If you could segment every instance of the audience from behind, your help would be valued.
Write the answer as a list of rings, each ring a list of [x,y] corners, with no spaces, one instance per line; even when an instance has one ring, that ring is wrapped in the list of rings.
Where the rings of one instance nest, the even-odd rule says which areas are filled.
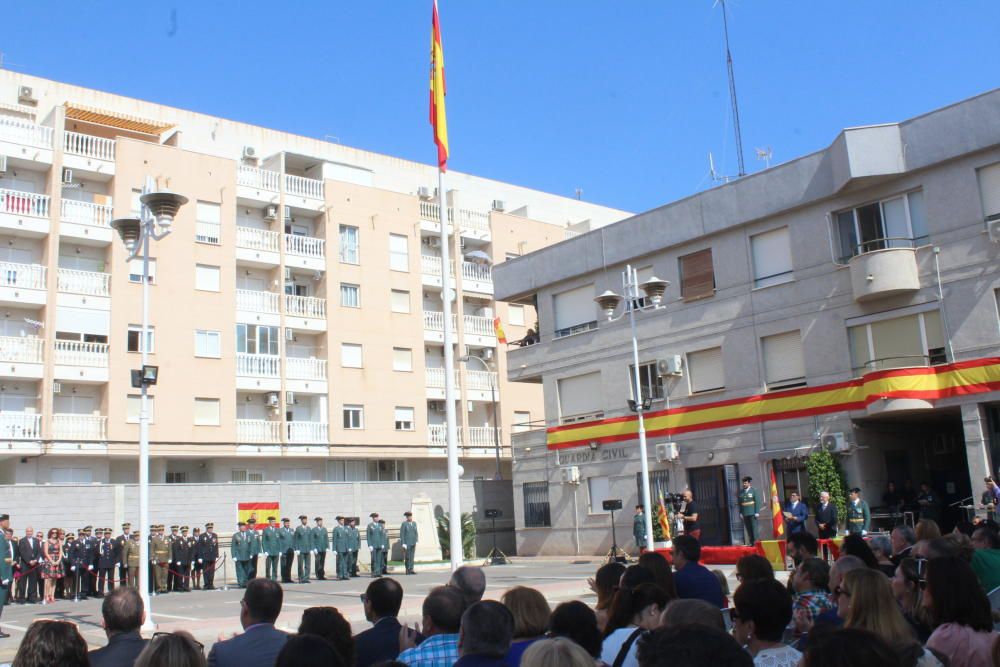
[[[811,623],[815,623],[816,619],[824,612],[835,608],[835,603],[829,593],[830,569],[829,565],[821,559],[813,557],[803,560],[791,575],[789,581],[793,595],[793,614],[807,614]]]
[[[788,556],[792,558],[793,562],[796,567],[804,560],[818,555],[818,541],[813,535],[804,531],[787,536],[786,552]]]
[[[718,581],[710,571],[698,562],[701,550],[699,542],[689,535],[680,535],[673,540],[673,557],[676,570],[675,581],[678,597],[682,599],[702,599],[718,608],[723,607],[722,593]]]
[[[459,650],[460,658],[454,663],[455,667],[505,667],[504,658],[510,649],[514,630],[514,618],[510,611],[501,603],[491,600],[485,600],[473,604],[462,614],[460,626]]]
[[[332,643],[318,635],[310,634],[300,634],[289,638],[278,655],[274,667],[350,667],[352,663],[344,659],[338,652]]]
[[[638,663],[640,667],[752,667],[754,663],[750,655],[730,636],[724,632],[701,625],[682,625],[680,626],[662,627],[652,632],[640,644],[638,652]]]
[[[725,610],[721,610],[702,600],[692,599],[683,600],[679,599],[669,602],[660,617],[660,627],[672,627],[698,625],[725,631],[725,622],[723,618],[723,613],[729,613]]]
[[[971,565],[985,591],[989,592],[1000,587],[1000,536],[995,531],[983,526],[975,529],[972,536],[972,544],[975,550],[971,560]]]
[[[538,641],[531,645],[522,655],[520,663],[523,667],[594,667],[594,658],[583,648],[569,639],[559,637]]]
[[[597,597],[595,608],[599,630],[603,632],[607,619],[607,612],[620,583],[622,577],[626,569],[623,564],[616,562],[611,562],[600,567],[593,578],[588,579],[589,588]]]
[[[74,623],[66,621],[42,619],[33,621],[26,632],[13,659],[12,667],[89,667],[87,645]]]
[[[412,667],[437,667],[443,664],[453,664],[459,657],[459,634],[464,608],[464,601],[460,592],[454,587],[440,586],[432,589],[425,598],[422,605],[422,618],[420,631],[403,626],[400,631],[398,660]],[[426,638],[417,646],[417,638],[420,633]]]
[[[990,603],[969,564],[959,557],[945,557],[926,561],[926,585],[924,589],[922,603],[928,611],[934,629],[925,646],[938,654],[949,657],[949,667],[977,667],[981,665],[989,665],[997,635],[994,631]]]
[[[784,632],[792,618],[792,599],[785,586],[773,579],[761,579],[746,582],[737,589],[734,596],[734,608],[730,610],[733,626],[732,636],[751,653],[756,667],[795,667],[802,655],[799,651],[782,643]]]
[[[774,580],[774,571],[770,562],[765,557],[755,554],[740,557],[736,565],[735,575],[738,582],[745,583],[750,581],[769,580]]]
[[[134,667],[205,667],[207,663],[204,653],[203,645],[195,640],[192,635],[184,631],[177,631],[172,633],[156,633],[134,662]],[[117,663],[125,666],[132,663]]]
[[[644,631],[655,629],[659,624],[659,618],[668,601],[666,594],[657,585],[650,583],[643,583],[633,589],[622,588],[616,596],[611,609],[602,645],[601,658],[604,662],[613,667],[636,667],[637,641]]]
[[[854,556],[862,560],[867,567],[878,570],[879,568],[878,561],[865,539],[859,534],[850,534],[845,537],[841,546],[841,554]]]
[[[670,564],[663,555],[655,551],[645,551],[638,557],[638,565],[644,567],[652,573],[654,577],[654,582],[667,594],[668,598],[672,600],[677,598],[676,588],[674,580],[674,575]]]
[[[520,662],[521,656],[530,645],[543,637],[548,627],[551,613],[551,608],[543,595],[535,589],[521,586],[517,586],[506,591],[500,601],[512,614],[514,621],[513,640],[505,661],[509,667],[516,667]]]
[[[245,632],[228,640],[216,642],[209,651],[208,664],[212,667],[271,667],[288,638],[287,634],[276,629],[274,624],[281,611],[283,600],[283,591],[278,583],[265,578],[254,578],[249,581],[240,604],[240,622]]]
[[[716,578],[719,584],[723,602],[722,607],[725,608],[729,607],[729,601],[730,591],[727,576],[721,569],[714,569],[710,571]]]
[[[356,635],[354,639],[356,658],[356,667],[369,667],[375,663],[396,659],[399,652],[399,644],[398,639],[401,627],[397,617],[403,598],[403,589],[395,579],[381,577],[370,582],[362,599],[366,618],[373,626]]]
[[[917,521],[914,529],[915,543],[921,541],[935,539],[943,536],[937,522],[931,519],[921,519]]]
[[[622,575],[618,584],[618,589],[626,588],[633,589],[637,586],[644,583],[656,583],[655,575],[649,570],[641,565],[629,565]]]
[[[926,559],[953,557],[960,557],[959,545],[956,541],[945,537],[940,537],[920,543],[920,556]]]
[[[457,589],[462,594],[465,606],[468,607],[481,600],[486,588],[486,576],[483,568],[476,566],[460,566],[452,575],[448,585]]]
[[[940,538],[943,540],[951,543],[954,554],[960,557],[967,562],[971,563],[975,552],[975,548],[970,536],[959,532],[954,532]]]
[[[835,629],[829,628],[824,631],[818,632],[811,639],[802,659],[801,667],[902,667],[895,651],[879,635],[860,629]]]
[[[905,525],[901,525],[894,527],[890,534],[890,540],[892,547],[892,562],[898,566],[903,559],[911,556],[911,551],[917,540],[913,529]]]
[[[904,617],[913,629],[918,640],[922,643],[926,642],[931,632],[928,611],[923,605],[921,576],[918,570],[918,560],[913,558],[904,558],[900,563],[890,583],[893,595]],[[920,561],[922,566],[926,566],[926,561]]]
[[[571,640],[579,645],[595,659],[600,657],[602,645],[601,634],[597,626],[597,617],[594,611],[582,601],[576,600],[559,604],[552,613],[549,620],[548,635],[552,637],[561,637]],[[522,666],[524,660],[522,656]]]
[[[884,535],[874,535],[869,538],[868,544],[876,559],[878,569],[888,577],[893,577],[897,566],[892,562],[893,551],[890,538]]]
[[[325,606],[308,608],[303,612],[298,631],[299,635],[309,634],[321,637],[331,644],[346,665],[355,665],[355,642],[351,634],[351,624],[335,607]],[[398,635],[392,639],[398,639]]]
[[[102,624],[109,641],[106,646],[90,651],[89,658],[92,667],[116,667],[122,665],[132,665],[136,659],[146,646],[147,642],[140,636],[140,629],[145,619],[144,606],[139,593],[132,587],[118,587],[108,593],[102,603]]]

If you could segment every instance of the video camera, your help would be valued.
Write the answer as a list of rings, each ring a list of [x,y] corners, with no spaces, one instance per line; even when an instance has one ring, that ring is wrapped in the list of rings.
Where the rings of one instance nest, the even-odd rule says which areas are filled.
[[[671,493],[667,493],[662,496],[665,504],[670,506],[675,513],[679,512],[684,501],[684,498],[682,494]]]

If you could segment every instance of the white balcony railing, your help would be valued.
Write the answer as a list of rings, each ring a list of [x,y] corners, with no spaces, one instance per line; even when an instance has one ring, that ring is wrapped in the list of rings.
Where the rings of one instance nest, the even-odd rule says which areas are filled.
[[[463,209],[458,209],[458,220],[460,228],[478,231],[489,231],[490,229],[488,214],[482,212]]]
[[[493,372],[470,370],[466,370],[467,389],[476,390],[489,390],[493,387],[497,387],[497,374]]]
[[[492,283],[492,271],[491,266],[468,262],[462,262],[462,276],[464,280],[482,282]]]
[[[328,444],[328,424],[324,422],[294,421],[286,423],[287,441],[291,443]]]
[[[423,311],[424,325],[424,330],[437,331],[443,331],[444,325],[444,317],[443,312],[437,311]],[[457,316],[452,313],[452,330],[457,331]]]
[[[107,161],[115,161],[116,140],[67,131],[64,134],[64,149],[66,153]]]
[[[317,199],[323,200],[323,181],[287,174],[285,176],[285,190],[289,194]]]
[[[53,414],[52,424],[53,430],[53,438],[58,439],[85,440],[103,440],[107,438],[107,417],[102,415],[78,414],[58,414]]]
[[[323,359],[309,358],[286,357],[286,374],[289,379],[314,380],[327,380],[327,360]]]
[[[49,149],[53,148],[53,128],[42,126],[16,118],[0,116],[0,140],[35,147]]]
[[[446,376],[444,368],[426,368],[426,387],[433,388],[444,388]],[[457,389],[459,385],[459,374],[457,370],[454,373],[454,385]]]
[[[113,217],[113,211],[112,206],[103,204],[64,199],[61,203],[60,219],[64,222],[108,228]]]
[[[0,189],[0,213],[5,213],[22,216],[28,216],[42,218],[47,218],[49,214],[50,199],[46,195],[6,189]]]
[[[442,275],[442,261],[440,257],[421,254],[421,269],[423,274],[437,276]],[[450,271],[450,275],[454,277],[454,261],[449,262]]]
[[[279,173],[250,166],[244,165],[240,165],[238,169],[237,180],[238,185],[250,187],[274,192],[278,192],[279,188]]]
[[[36,289],[45,289],[46,267],[41,265],[33,264],[21,264],[6,262],[0,262],[0,286]]]
[[[464,325],[466,334],[482,336],[495,336],[495,330],[492,318],[480,316],[464,315]]]
[[[236,372],[238,376],[261,377],[266,377],[275,378],[280,377],[280,356],[276,355],[252,354],[238,353],[236,356]]]
[[[469,432],[469,446],[476,447],[487,447],[494,448],[497,441],[501,442],[501,447],[503,450],[502,441],[500,438],[500,430],[492,427],[476,427],[470,426],[468,430]],[[496,435],[496,441],[493,439]]]
[[[22,337],[0,336],[0,361],[9,362],[34,363],[41,363],[43,359],[43,339],[35,337]]]
[[[428,425],[428,445],[436,447],[444,447],[447,445],[446,430],[446,425]],[[462,440],[462,428],[457,428],[456,433],[458,444],[461,444]]]
[[[244,443],[280,443],[281,428],[282,422],[254,419],[236,419],[237,442]]]
[[[55,340],[55,363],[61,365],[97,367],[104,368],[108,367],[109,351],[109,344],[101,343],[65,340]]]
[[[59,267],[57,274],[57,288],[59,292],[105,297],[110,295],[110,274],[97,272],[82,271]]]
[[[313,297],[307,297],[292,295],[285,295],[285,308],[287,316],[317,318],[322,319],[326,319],[326,300],[321,298]]]
[[[0,412],[0,439],[38,439],[41,435],[41,414],[18,412]]]
[[[236,294],[237,310],[261,313],[275,314],[279,313],[279,294],[274,292],[253,290],[237,289]]]
[[[279,250],[279,233],[271,231],[242,226],[236,226],[236,243],[237,247],[277,253]]]
[[[291,254],[319,258],[323,259],[325,252],[325,240],[313,237],[285,234],[285,252]]]
[[[421,201],[420,204],[420,215],[422,219],[434,222],[440,222],[440,208],[438,204],[433,202]],[[453,209],[448,209],[448,219],[449,223],[453,222],[454,217],[454,213]]]

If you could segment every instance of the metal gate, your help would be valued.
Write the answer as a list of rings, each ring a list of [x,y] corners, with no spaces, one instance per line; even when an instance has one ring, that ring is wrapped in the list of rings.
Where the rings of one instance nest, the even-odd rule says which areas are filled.
[[[701,528],[701,544],[707,546],[718,546],[733,544],[733,528],[730,514],[731,496],[725,468],[734,466],[712,466],[701,468],[693,468],[687,470],[690,486],[697,506]],[[735,480],[735,469],[732,475]]]

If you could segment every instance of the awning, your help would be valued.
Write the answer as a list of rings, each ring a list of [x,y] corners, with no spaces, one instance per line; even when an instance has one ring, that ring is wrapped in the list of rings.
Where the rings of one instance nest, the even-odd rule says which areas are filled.
[[[171,123],[164,123],[135,117],[120,113],[96,109],[66,102],[66,118],[147,135],[158,136],[167,130],[175,126]]]

